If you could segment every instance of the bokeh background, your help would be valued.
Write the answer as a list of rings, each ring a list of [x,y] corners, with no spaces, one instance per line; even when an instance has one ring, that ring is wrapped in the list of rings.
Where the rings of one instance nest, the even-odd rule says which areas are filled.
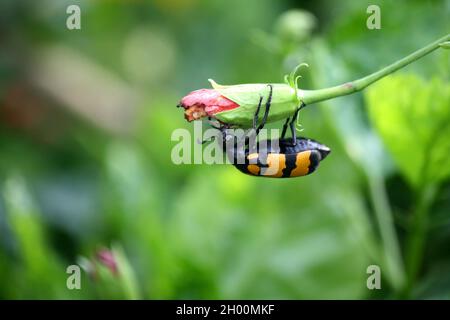
[[[450,29],[450,1],[379,1],[157,0],[149,1],[67,0],[17,1],[0,1],[0,299],[107,299],[111,298],[178,299],[182,298],[289,299],[450,298],[450,118],[449,51],[439,50],[360,93],[310,106],[300,113],[301,134],[330,146],[333,151],[313,175],[296,179],[261,179],[243,175],[230,165],[173,165],[171,133],[177,128],[193,129],[176,105],[182,96],[195,89],[209,86],[208,77],[222,84],[283,82],[283,75],[302,61],[311,66],[301,70],[300,87],[310,89],[326,87],[364,76],[447,34]],[[66,29],[67,7],[73,3],[81,7],[81,30]],[[81,290],[69,290],[66,285],[68,265],[82,266]],[[366,8],[372,3],[381,7],[381,30],[368,30]],[[381,268],[381,290],[369,290],[366,285],[370,264]]]

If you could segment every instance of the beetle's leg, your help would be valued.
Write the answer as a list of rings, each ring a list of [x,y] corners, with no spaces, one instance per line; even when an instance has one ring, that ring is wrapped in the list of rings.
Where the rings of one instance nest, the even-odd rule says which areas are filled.
[[[208,121],[212,128],[219,130],[221,132],[223,140],[226,136],[226,130],[230,128],[228,125],[217,122],[219,124],[217,125],[210,120],[208,120]],[[197,142],[200,144],[204,144],[208,142],[214,142],[212,141],[216,140],[217,136],[212,136],[208,139],[204,139],[204,140],[197,139]]]
[[[270,109],[272,97],[273,87],[271,84],[268,84],[269,88],[270,88],[269,95],[266,102],[265,107],[265,112],[261,123],[258,127],[256,131],[256,133],[257,135],[262,128],[263,128],[267,121],[268,116]]]
[[[214,136],[212,136],[207,139],[202,139],[204,140],[197,139],[197,143],[202,144],[202,145],[208,142],[212,142],[216,140],[218,138],[215,134]],[[220,132],[221,130],[222,138],[222,140],[225,136],[225,131],[223,131],[227,128],[223,127],[217,127],[212,125],[214,128],[219,130]]]
[[[289,121],[290,117],[288,117],[285,122],[282,129],[281,139],[284,139],[286,134],[287,128]]]
[[[203,140],[197,139],[197,143],[199,144],[203,144],[202,145],[208,142],[212,142],[217,138],[214,136],[210,137],[209,139],[205,139]]]
[[[197,139],[197,143],[202,145],[208,142],[211,142],[215,140],[215,137],[213,136],[208,139],[202,139],[204,140]],[[208,117],[208,122],[211,126],[212,127],[216,129],[220,130],[220,126],[216,126],[211,119],[211,117]]]
[[[253,118],[253,122],[252,131],[253,129],[256,133],[260,109],[262,104],[263,97],[261,95],[259,101],[259,102]],[[249,144],[249,140],[250,138],[248,134],[246,134],[244,144],[245,145],[247,146]]]
[[[303,102],[302,103],[298,109],[296,109],[296,110],[289,125],[291,131],[292,137],[292,145],[296,146],[296,131],[295,124],[297,120],[299,111],[306,106]],[[285,126],[286,126],[287,122],[286,120]],[[283,127],[283,131],[285,128],[285,127]]]
[[[291,122],[290,120],[289,126],[291,131],[292,137],[292,144],[295,145],[296,145],[296,129],[295,124],[297,120],[298,116],[298,115],[300,108],[297,108],[293,116]]]
[[[254,115],[253,122],[253,129],[256,130],[256,127],[258,122],[259,114],[262,102],[263,97],[261,95],[259,101],[259,102],[256,110]]]
[[[267,121],[268,115],[270,110],[272,95],[273,88],[271,84],[270,84],[268,85],[270,89],[268,98],[265,104],[265,110],[263,118],[259,126],[257,126],[258,118],[259,118],[259,114],[262,103],[262,97],[261,95],[259,101],[253,120],[253,129],[255,132],[255,140],[260,130],[263,128]],[[246,134],[245,141],[245,145],[249,144],[250,137]]]

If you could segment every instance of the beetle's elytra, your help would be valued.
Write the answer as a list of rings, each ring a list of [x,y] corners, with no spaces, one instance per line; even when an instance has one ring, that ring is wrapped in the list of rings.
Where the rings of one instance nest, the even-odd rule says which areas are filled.
[[[256,176],[280,178],[286,178],[304,176],[310,174],[316,170],[320,163],[330,152],[330,148],[311,139],[303,138],[298,138],[295,145],[292,144],[292,138],[287,139],[273,140],[264,141],[259,144],[267,147],[262,148],[258,148],[257,152],[252,152],[248,149],[242,150],[240,154],[238,149],[234,148],[232,153],[230,152],[228,156],[235,167],[245,174]],[[244,159],[244,163],[239,163],[239,158]]]

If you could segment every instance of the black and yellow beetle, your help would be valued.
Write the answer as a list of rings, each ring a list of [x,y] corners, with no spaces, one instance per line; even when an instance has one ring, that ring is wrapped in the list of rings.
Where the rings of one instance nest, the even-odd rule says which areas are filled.
[[[298,116],[298,112],[306,105],[302,104],[295,112],[291,119],[287,118],[282,130],[281,139],[276,139],[259,141],[254,148],[250,142],[250,137],[248,134],[243,137],[244,141],[236,141],[237,137],[229,133],[229,128],[223,125],[215,128],[220,130],[222,134],[224,152],[226,153],[231,163],[243,173],[255,176],[283,178],[304,176],[310,174],[316,170],[320,163],[330,152],[330,148],[314,140],[302,137],[297,138],[296,134],[295,123]],[[265,106],[265,111],[261,123],[257,125],[261,105],[264,98],[260,97],[259,103],[253,119],[253,132],[255,140],[260,130],[265,126],[270,109],[272,94],[272,86],[269,84],[270,91]],[[290,127],[292,138],[285,138],[288,125]]]
[[[296,177],[308,175],[315,171],[319,165],[320,161],[324,159],[330,152],[330,148],[311,139],[303,138],[298,138],[295,145],[292,144],[292,138],[287,139],[267,140],[259,142],[259,146],[264,145],[265,147],[256,148],[255,153],[246,148],[241,151],[236,147],[231,152],[227,150],[229,159],[235,167],[244,173],[255,176],[282,178]],[[244,160],[239,164],[239,158]]]

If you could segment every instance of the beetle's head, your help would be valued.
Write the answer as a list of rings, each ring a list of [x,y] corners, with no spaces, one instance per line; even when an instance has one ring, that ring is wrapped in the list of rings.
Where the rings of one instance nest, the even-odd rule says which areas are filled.
[[[317,142],[316,149],[318,151],[319,151],[322,160],[327,157],[327,156],[331,151],[331,149],[325,145],[318,143]]]
[[[300,143],[301,143],[305,144],[304,148],[310,150],[315,150],[319,152],[321,157],[321,160],[325,159],[331,151],[331,149],[327,146],[318,142],[318,141],[312,139],[306,138],[300,138]]]

